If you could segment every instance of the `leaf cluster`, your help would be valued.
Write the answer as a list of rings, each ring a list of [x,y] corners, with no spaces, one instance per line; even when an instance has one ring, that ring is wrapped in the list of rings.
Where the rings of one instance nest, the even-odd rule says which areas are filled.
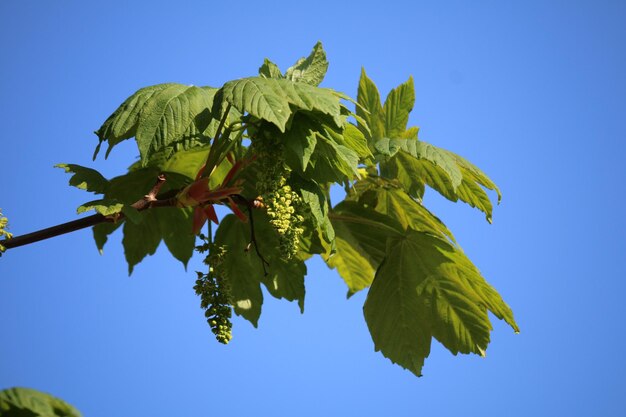
[[[106,142],[108,155],[120,141],[135,138],[140,158],[122,175],[108,180],[92,169],[72,164],[58,165],[71,175],[70,184],[102,197],[79,206],[78,211],[95,210],[109,220],[94,227],[94,238],[101,251],[109,235],[123,225],[123,244],[130,271],[164,241],[172,255],[186,265],[196,245],[194,231],[209,218],[220,224],[210,236],[217,247],[226,248],[219,265],[229,275],[230,299],[235,312],[257,326],[263,304],[263,286],[271,296],[297,302],[304,310],[306,260],[317,254],[340,273],[348,288],[348,296],[370,287],[363,311],[377,351],[419,376],[433,337],[454,353],[485,353],[491,328],[488,311],[518,330],[509,307],[464,254],[446,225],[423,205],[422,198],[427,186],[452,201],[462,201],[482,211],[491,223],[493,206],[486,190],[495,190],[500,200],[500,190],[480,169],[456,154],[418,139],[418,128],[407,126],[416,95],[412,78],[391,91],[383,103],[374,82],[362,70],[356,101],[340,92],[320,86],[328,67],[325,52],[319,42],[308,57],[299,60],[283,74],[276,64],[266,59],[256,76],[229,81],[219,88],[163,84],[142,88],[126,100],[96,132],[99,140],[94,157]],[[254,145],[269,140],[278,144],[271,163],[282,164],[288,186],[300,197],[304,222],[296,256],[286,261],[279,252],[279,237],[263,207],[257,182],[262,165]],[[330,189],[333,184],[345,187],[346,200],[331,205]],[[234,212],[218,220],[212,206],[225,204]],[[168,179],[154,194],[147,195],[160,173]]]

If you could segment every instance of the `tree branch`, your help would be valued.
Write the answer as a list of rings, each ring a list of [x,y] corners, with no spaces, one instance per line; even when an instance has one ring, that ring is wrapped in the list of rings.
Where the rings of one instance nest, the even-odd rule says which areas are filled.
[[[50,238],[72,232],[104,222],[113,222],[113,219],[99,214],[95,214],[90,216],[54,226],[27,234],[14,237],[0,241],[0,244],[5,247],[6,250],[13,248],[26,245]]]
[[[26,245],[61,235],[69,233],[102,223],[119,221],[124,218],[123,213],[117,213],[110,216],[105,216],[101,214],[96,214],[76,220],[57,225],[30,233],[2,240],[0,243],[6,250],[13,248]],[[159,191],[167,179],[164,174],[160,174],[151,190],[141,199],[130,206],[140,211],[151,208],[166,207],[176,206],[176,198],[170,198],[159,200],[156,197]]]

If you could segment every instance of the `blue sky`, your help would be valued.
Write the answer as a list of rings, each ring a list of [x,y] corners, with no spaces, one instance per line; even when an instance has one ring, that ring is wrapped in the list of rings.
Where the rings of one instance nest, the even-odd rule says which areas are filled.
[[[229,413],[244,415],[549,416],[624,416],[625,326],[624,208],[626,91],[626,3],[618,1],[518,2],[270,2],[180,2],[20,2],[0,2],[0,116],[1,206],[17,235],[76,218],[75,208],[91,196],[67,186],[67,175],[51,166],[62,161],[92,166],[109,176],[121,174],[138,153],[131,140],[118,147],[107,161],[91,162],[96,130],[118,104],[140,87],[165,82],[218,86],[231,79],[255,74],[265,56],[286,68],[322,40],[331,64],[324,85],[355,96],[360,67],[364,67],[383,93],[414,75],[417,101],[409,124],[420,126],[421,139],[459,153],[485,169],[505,195],[490,226],[479,212],[428,193],[425,203],[447,223],[468,255],[512,307],[522,331],[518,336],[496,319],[487,358],[451,355],[436,343],[419,380],[375,352],[362,315],[363,292],[346,301],[346,289],[338,275],[316,259],[309,264],[305,313],[300,315],[296,305],[267,297],[258,330],[236,317],[233,342],[225,348],[214,341],[192,289],[197,261],[186,272],[161,249],[128,276],[118,235],[99,256],[88,230],[10,251],[0,261],[0,388],[28,386],[61,396],[88,416],[202,416]]]

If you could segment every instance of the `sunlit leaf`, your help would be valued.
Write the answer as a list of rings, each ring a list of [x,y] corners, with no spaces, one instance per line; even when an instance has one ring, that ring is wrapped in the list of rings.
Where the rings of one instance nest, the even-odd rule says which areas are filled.
[[[266,58],[262,66],[258,69],[259,76],[266,78],[284,78],[278,66],[268,59]]]
[[[392,218],[352,201],[344,201],[333,208],[330,214],[330,218],[335,231],[336,253],[326,261],[329,266],[337,269],[340,275],[349,288],[348,296],[371,285],[375,272],[385,256],[386,244],[388,238],[402,235],[404,228]]]
[[[257,77],[251,77],[228,82],[220,89],[216,97],[216,105],[220,106],[223,101],[231,104],[242,113],[248,113],[258,118],[272,123],[279,128],[281,132],[285,132],[287,124],[293,113],[292,107],[296,110],[315,111],[332,116],[337,125],[341,125],[339,98],[330,90],[317,87],[303,83],[296,83],[289,80]]]
[[[121,213],[124,206],[124,204],[116,200],[112,199],[101,199],[97,200],[94,200],[83,204],[77,208],[77,213],[80,214],[88,211],[93,210],[102,215],[107,216],[119,213]]]
[[[385,259],[377,271],[364,307],[365,317],[376,347],[388,358],[419,376],[424,360],[430,352],[430,338],[434,337],[453,353],[473,353],[484,355],[488,344],[491,327],[487,313],[487,308],[511,312],[501,299],[492,298],[493,293],[474,290],[487,284],[475,268],[469,268],[464,254],[453,246],[440,239],[429,234],[408,229],[404,237],[389,239]],[[510,314],[510,319],[513,327],[517,330]]]
[[[306,83],[315,86],[319,85],[323,80],[328,68],[328,63],[325,52],[323,49],[321,42],[317,42],[308,58],[302,58],[297,61],[295,65],[291,67],[286,71],[285,78],[293,81]]]
[[[357,182],[354,186],[354,193],[347,198],[354,200],[394,219],[400,223],[404,229],[409,227],[415,230],[432,234],[446,240],[454,242],[454,236],[441,220],[424,207],[422,203],[414,199],[394,182],[383,178],[369,177]]]
[[[409,77],[408,81],[400,85],[392,90],[387,97],[384,104],[383,109],[385,117],[385,136],[393,138],[399,138],[405,131],[409,118],[409,114],[413,108],[415,100],[415,93],[414,89],[413,78]]]
[[[197,87],[171,83],[142,88],[125,101],[105,122],[100,129],[96,132],[100,140],[100,144],[107,141],[109,146],[107,156],[114,146],[123,140],[136,137],[143,167],[148,165],[151,156],[175,145],[179,145],[183,148],[187,148],[203,142],[202,132],[206,129],[211,121],[211,110],[216,89],[209,87]]]
[[[374,138],[381,138],[385,136],[385,119],[384,110],[381,104],[380,95],[376,86],[372,80],[367,75],[362,67],[358,90],[357,101],[359,105],[356,109],[357,115],[365,121],[369,129],[366,129],[359,124],[359,127],[368,139]],[[371,132],[371,138],[368,136],[368,132]]]

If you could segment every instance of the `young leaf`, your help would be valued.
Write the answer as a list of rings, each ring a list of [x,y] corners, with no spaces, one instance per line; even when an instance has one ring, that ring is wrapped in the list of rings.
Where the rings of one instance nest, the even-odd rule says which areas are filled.
[[[362,69],[358,89],[356,114],[366,122],[369,129],[365,129],[361,124],[357,125],[368,139],[375,139],[385,137],[385,114],[381,102],[380,95],[376,86],[373,81],[369,79],[363,68]],[[371,138],[368,134],[368,130],[371,132]]]
[[[77,213],[80,214],[91,210],[95,210],[98,213],[104,216],[107,216],[119,213],[121,213],[124,206],[124,204],[116,200],[112,199],[100,199],[98,200],[94,200],[83,204],[77,208]]]
[[[317,42],[310,55],[306,58],[299,59],[294,66],[290,67],[285,74],[285,78],[295,82],[303,82],[314,86],[318,86],[323,81],[329,65],[324,51],[321,42]]]
[[[405,132],[409,117],[409,114],[413,108],[415,100],[415,93],[414,89],[413,78],[409,77],[408,81],[402,84],[391,91],[387,97],[383,108],[385,119],[385,135],[392,138],[398,138]]]
[[[258,69],[259,76],[266,78],[275,78],[279,79],[284,78],[278,66],[268,59],[266,58],[262,66]]]
[[[168,159],[163,164],[159,165],[164,172],[177,173],[191,179],[195,180],[198,172],[202,166],[206,161],[210,147],[206,146],[202,147],[197,147],[187,150],[181,150],[175,153]]]

